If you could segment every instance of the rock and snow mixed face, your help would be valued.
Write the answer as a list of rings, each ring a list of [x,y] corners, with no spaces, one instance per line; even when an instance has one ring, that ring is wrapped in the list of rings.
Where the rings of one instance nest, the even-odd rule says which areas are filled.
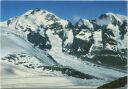
[[[69,47],[69,49],[72,44],[74,39],[73,31],[71,30],[67,30],[69,31],[65,30],[64,34],[64,38],[65,38],[63,47]]]
[[[106,34],[107,38],[109,38],[115,42],[115,43],[110,42],[110,43],[106,45],[109,45],[115,44],[116,46],[116,48],[113,48],[118,50],[122,49],[126,49],[127,48],[126,44],[127,46],[127,40],[126,42],[127,34],[127,27],[128,29],[127,22],[127,17],[124,17],[126,16],[111,13],[107,13],[102,15],[98,18],[100,19],[97,19],[97,23],[103,27],[102,29],[104,29],[103,32],[105,36]],[[111,49],[111,47],[109,46],[108,49]]]
[[[94,67],[94,66],[89,67],[90,63],[85,64],[77,59],[77,57],[86,59],[87,58],[93,59],[101,64],[108,64],[106,63],[110,60],[105,60],[107,59],[114,60],[113,64],[114,63],[120,64],[120,61],[125,66],[124,64],[126,55],[127,45],[127,35],[128,37],[127,30],[128,29],[127,22],[127,17],[124,16],[111,13],[107,13],[100,16],[99,19],[95,20],[80,19],[75,25],[72,25],[70,21],[64,20],[49,12],[45,10],[37,9],[33,9],[35,10],[30,10],[28,11],[24,14],[20,16],[13,18],[9,19],[8,21],[0,22],[0,27],[2,34],[0,38],[1,41],[2,39],[2,53],[1,58],[6,61],[11,62],[10,61],[17,65],[20,64],[24,66],[32,68],[36,68],[43,65],[53,66],[54,65],[60,65],[69,66],[84,73],[89,72],[87,73],[95,76],[93,71],[97,72],[96,71],[96,69],[104,71],[104,73],[100,75],[98,72],[97,75],[98,77],[102,78],[108,78],[107,76],[113,77],[119,72],[113,73],[115,74],[110,73],[106,73],[103,68]],[[69,54],[65,55],[66,51]],[[72,56],[74,55],[78,56],[76,57]],[[83,69],[84,66],[86,69]],[[110,57],[114,58],[110,59]],[[120,76],[124,74],[122,72],[122,74]],[[87,69],[88,67],[90,70]]]
[[[38,27],[43,28],[44,26],[44,28],[54,23],[54,22],[58,22],[59,23],[64,27],[69,23],[65,20],[63,20],[58,17],[52,13],[49,12],[45,10],[37,9],[33,9],[35,10],[30,10],[28,11],[24,14],[20,16],[14,18],[8,19],[10,20],[3,22],[6,23],[6,27],[7,25],[10,29],[11,28],[19,30],[23,30],[23,31],[27,29],[25,28],[31,28],[32,31],[34,31],[38,29],[40,28]]]
[[[49,11],[38,9],[34,9],[36,10],[30,10],[28,11],[24,14],[20,16],[13,18],[12,18],[7,21],[1,23],[0,26],[3,27],[7,27],[12,29],[16,29],[18,31],[23,31],[21,32],[25,33],[25,38],[23,39],[26,39],[32,43],[36,46],[39,46],[39,48],[44,49],[51,49],[51,45],[47,36],[46,31],[48,29],[49,29],[53,30],[55,34],[60,34],[63,30],[64,29],[65,29],[68,23],[68,21],[61,19],[52,13],[48,12]],[[68,38],[72,40],[72,38],[70,37]],[[71,32],[68,33],[71,34]],[[5,24],[6,22],[6,26]]]
[[[106,49],[115,51],[125,49],[127,48],[127,40],[126,42],[127,34],[127,28],[128,28],[126,23],[127,19],[127,17],[120,15],[111,13],[107,13],[100,16],[99,19],[95,20],[80,19],[75,25],[76,26],[71,25],[70,21],[64,20],[49,12],[45,10],[37,9],[33,9],[35,10],[30,10],[28,11],[24,14],[20,16],[13,18],[12,18],[7,21],[1,23],[0,26],[7,27],[12,29],[16,29],[17,31],[25,33],[25,35],[23,38],[27,40],[36,46],[43,50],[46,49],[53,49],[57,51],[58,49],[60,52],[64,49],[69,51],[73,49],[73,51],[75,46],[76,51],[87,51],[83,54],[85,55],[89,52],[94,51],[101,48],[103,49],[104,48]],[[51,39],[51,38],[55,38],[59,40],[57,40]],[[70,25],[69,27],[67,26]],[[49,33],[52,32],[51,34]]]
[[[123,21],[128,19],[127,18],[127,17],[122,15],[111,13],[104,13],[106,14],[102,14],[99,18],[98,20],[97,18],[97,24],[102,25],[100,26],[111,24],[111,23],[115,24],[120,23],[118,24],[123,24]]]
[[[30,56],[35,58],[37,60],[43,64],[50,65],[56,65],[56,63],[53,59],[49,58],[49,55],[48,54],[44,54],[46,53],[42,50],[41,52],[38,48],[34,48],[34,46],[29,42],[23,39],[22,37],[18,36],[14,33],[16,33],[15,29],[14,31],[9,30],[11,29],[4,28],[0,28],[1,29],[0,33],[1,31],[0,39],[2,44],[1,45],[2,49],[1,47],[1,58],[2,58],[8,55],[9,54],[25,53],[27,54],[25,55],[30,55]]]
[[[89,20],[85,19],[81,19],[77,22],[77,26],[80,27],[82,26],[90,30],[93,30],[93,26],[91,22]]]

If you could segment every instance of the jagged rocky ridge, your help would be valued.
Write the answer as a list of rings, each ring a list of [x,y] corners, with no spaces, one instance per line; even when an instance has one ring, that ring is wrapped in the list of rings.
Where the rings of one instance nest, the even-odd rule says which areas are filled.
[[[86,60],[97,63],[103,65],[112,66],[122,68],[126,68],[127,60],[127,28],[128,30],[127,23],[127,18],[126,16],[110,13],[106,13],[101,15],[98,19],[94,20],[81,19],[73,25],[70,21],[66,20],[64,20],[49,12],[45,10],[37,9],[33,9],[35,10],[30,10],[28,11],[24,14],[20,16],[13,18],[12,18],[7,21],[1,22],[0,25],[1,27],[5,27],[13,29],[24,32],[25,36],[24,39],[27,40],[33,44],[34,46],[46,51],[52,50],[57,52],[61,51],[69,54],[74,55],[82,59],[83,61]],[[52,36],[56,38],[58,42],[53,38],[53,40],[50,40],[50,36]]]

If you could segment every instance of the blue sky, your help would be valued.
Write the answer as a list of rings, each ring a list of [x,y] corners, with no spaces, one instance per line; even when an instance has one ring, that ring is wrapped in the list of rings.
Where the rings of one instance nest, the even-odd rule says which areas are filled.
[[[126,13],[127,7],[127,3],[124,1],[2,1],[1,4],[1,21],[3,21],[15,16],[18,16],[24,13],[28,10],[36,8],[40,8],[48,10],[50,12],[51,12],[64,19],[67,19],[73,22],[74,22],[80,18],[94,19],[98,17],[102,14],[104,13],[111,12],[120,14],[127,15],[127,11]]]

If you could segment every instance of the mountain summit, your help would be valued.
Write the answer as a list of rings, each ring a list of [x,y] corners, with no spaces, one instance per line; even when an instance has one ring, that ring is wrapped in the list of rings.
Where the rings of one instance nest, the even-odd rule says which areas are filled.
[[[42,9],[36,9],[27,11],[26,13],[22,15],[8,20],[0,23],[0,26],[10,28],[22,32],[26,34],[24,39],[28,40],[30,42],[36,46],[37,46],[43,50],[47,49],[50,50],[54,49],[54,51],[63,52],[74,55],[81,58],[85,60],[86,59],[85,57],[93,59],[94,59],[95,62],[97,60],[104,63],[106,60],[105,65],[108,60],[109,59],[110,61],[112,60],[117,62],[117,64],[110,64],[113,65],[120,65],[124,66],[124,62],[126,61],[127,47],[127,40],[126,42],[127,34],[127,17],[125,16],[112,13],[106,13],[101,15],[98,19],[94,20],[81,19],[74,25],[69,21],[61,19],[55,15],[54,14]],[[102,56],[100,55],[102,52]],[[110,56],[112,59],[109,58]],[[107,55],[109,56],[104,56]]]
[[[90,83],[90,87],[92,85],[98,86],[109,81],[111,81],[124,75],[127,67],[127,39],[128,35],[127,30],[128,30],[127,21],[128,18],[125,16],[112,13],[107,13],[103,14],[98,18],[94,20],[81,19],[73,25],[69,20],[62,19],[54,14],[49,12],[46,10],[37,8],[37,9],[30,10],[20,16],[15,17],[3,22],[0,22],[0,26],[2,35],[1,34],[2,46],[2,53],[1,59],[3,63],[12,64],[16,66],[21,66],[27,68],[27,70],[35,70],[41,73],[47,72],[53,76],[55,75],[63,76],[67,75],[68,77],[71,76],[74,78],[86,79],[88,80],[81,80],[82,82],[86,82],[87,85],[89,81],[94,83]],[[90,79],[95,80],[97,81],[91,81]],[[7,40],[7,45],[6,43]]]

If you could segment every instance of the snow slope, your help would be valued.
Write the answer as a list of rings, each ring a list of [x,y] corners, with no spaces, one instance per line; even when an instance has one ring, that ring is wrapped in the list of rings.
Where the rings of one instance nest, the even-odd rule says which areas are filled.
[[[27,70],[27,69],[23,67],[19,67],[12,64],[8,64],[4,62],[1,62],[1,69],[0,67],[1,71],[0,69],[1,72],[0,77],[1,75],[0,81],[1,79],[1,87],[4,88],[47,88],[45,87],[50,88],[54,88],[52,87],[56,88],[69,87],[67,88],[72,87],[77,87],[79,88],[84,87],[86,86],[81,86],[77,85],[77,82],[71,82],[75,79],[73,78],[67,79],[66,77],[58,76],[51,72],[49,72],[45,71],[40,73],[33,71]]]
[[[41,62],[47,65],[56,65],[56,62],[55,62],[49,58],[47,56],[44,52],[37,49],[32,46],[32,44],[31,44],[22,38],[21,37],[17,37],[15,34],[11,33],[11,31],[6,28],[1,28],[1,35],[0,39],[2,44],[1,45],[1,57],[5,57],[3,56],[13,53],[20,53],[24,52],[22,53],[27,53],[28,55],[36,57],[37,61],[38,59],[40,63]]]
[[[67,20],[64,20],[49,12],[45,10],[36,9],[34,10],[30,10],[24,14],[20,16],[13,18],[9,19],[8,21],[2,22],[0,24],[0,29],[1,33],[0,40],[2,42],[1,47],[1,54],[0,52],[1,57],[1,61],[3,68],[0,70],[3,72],[2,76],[2,86],[5,87],[30,87],[28,88],[35,87],[41,87],[39,88],[46,87],[50,88],[53,87],[57,88],[74,87],[82,87],[86,88],[91,87],[97,87],[103,84],[114,80],[125,75],[126,75],[126,73],[119,69],[119,70],[112,68],[107,67],[86,61],[86,57],[85,57],[83,62],[81,58],[77,58],[76,56],[68,54],[68,52],[63,52],[63,47],[67,48],[68,51],[69,49],[69,54],[73,44],[75,44],[75,46],[74,46],[77,50],[83,47],[80,51],[80,53],[84,50],[85,51],[84,47],[86,46],[89,48],[89,52],[85,53],[84,52],[84,56],[88,56],[91,58],[92,57],[96,55],[96,54],[91,55],[91,51],[92,52],[98,49],[100,51],[103,46],[103,42],[102,44],[103,39],[102,36],[103,36],[102,32],[103,28],[101,26],[101,29],[95,27],[93,23],[89,20],[84,19],[79,21],[77,25],[78,25],[78,27],[73,29],[69,27],[68,29],[69,24]],[[114,47],[122,48],[126,48],[126,39],[127,35],[124,35],[124,39],[122,40],[120,39],[119,28],[118,24],[114,25],[113,24],[113,17],[122,24],[124,23],[125,17],[118,16],[110,13],[106,15],[108,16],[97,20],[96,24],[99,25],[107,25],[105,29],[110,29],[114,33],[115,37],[109,36],[111,38],[117,41],[121,41],[119,42],[123,45],[115,46]],[[82,79],[69,76],[60,72],[45,70],[44,69],[38,67],[47,66],[58,66],[56,65],[67,67],[81,72],[82,73],[94,76],[94,78],[90,79]],[[37,34],[31,39],[37,38],[37,36],[41,36],[42,38],[34,40],[36,42],[41,39],[46,38],[46,44],[43,45],[44,48],[48,41],[51,47],[47,50],[41,49],[40,48],[39,46],[43,44],[43,42],[40,43],[35,46],[34,41],[33,43],[28,40],[28,34],[32,34],[30,35]],[[74,43],[75,38],[77,38],[78,44]],[[78,29],[78,33],[74,33],[74,29]],[[5,77],[6,73],[9,78]],[[90,42],[90,40],[94,40],[94,42]],[[111,45],[107,48],[111,49]],[[79,54],[80,57],[82,55],[81,54]],[[40,40],[44,41],[45,44],[45,40]],[[93,29],[97,29],[96,31]]]

